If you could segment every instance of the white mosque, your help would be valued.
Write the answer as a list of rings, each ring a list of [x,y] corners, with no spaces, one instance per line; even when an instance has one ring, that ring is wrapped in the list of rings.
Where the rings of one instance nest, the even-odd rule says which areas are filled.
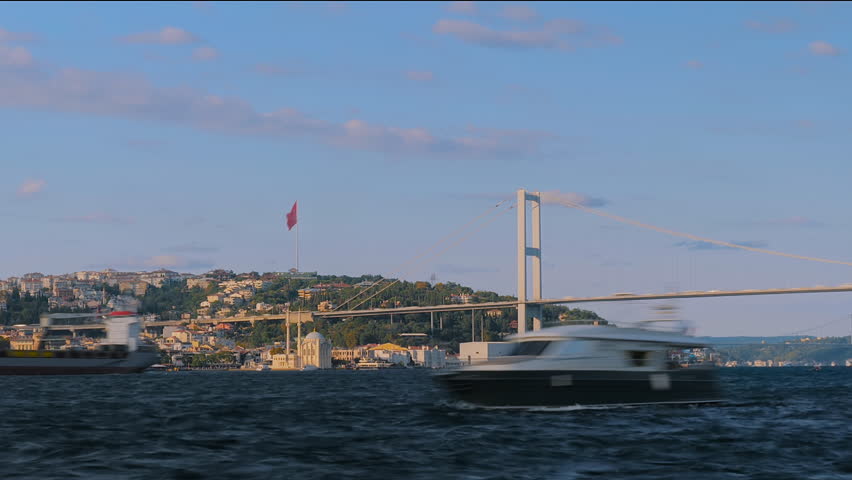
[[[332,345],[323,335],[318,332],[314,331],[305,336],[305,338],[297,340],[298,342],[297,352],[290,353],[288,347],[288,352],[280,354],[273,355],[271,370],[299,370],[309,367],[324,369],[332,368]]]

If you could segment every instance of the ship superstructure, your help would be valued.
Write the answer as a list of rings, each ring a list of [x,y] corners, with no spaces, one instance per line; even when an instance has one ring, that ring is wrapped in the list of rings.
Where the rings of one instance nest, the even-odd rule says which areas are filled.
[[[137,314],[129,311],[121,311],[107,314],[55,314],[42,317],[40,325],[34,328],[32,335],[24,340],[9,342],[12,348],[0,349],[0,375],[102,374],[109,373],[137,373],[158,362],[159,356],[155,347],[139,341],[140,324]],[[62,320],[70,318],[102,318],[107,337],[104,340],[87,348],[76,346],[66,341],[64,345],[56,348],[45,334],[51,327],[61,329],[63,326],[53,324],[53,320]]]

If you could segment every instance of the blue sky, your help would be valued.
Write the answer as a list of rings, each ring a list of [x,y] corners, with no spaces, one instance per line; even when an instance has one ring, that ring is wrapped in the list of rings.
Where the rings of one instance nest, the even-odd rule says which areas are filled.
[[[852,261],[849,213],[852,129],[849,113],[851,4],[829,2],[745,3],[286,3],[67,3],[5,3],[0,6],[0,216],[1,278],[33,271],[59,273],[92,268],[141,269],[279,271],[294,266],[294,233],[285,230],[283,216],[296,199],[300,203],[301,269],[344,274],[393,274],[395,268],[520,188],[572,195],[614,213],[679,231],[804,255]],[[698,246],[654,232],[639,230],[550,203],[543,208],[544,294],[550,297],[672,290],[809,286],[852,282],[851,268]],[[838,319],[814,334],[848,334],[852,296],[824,295],[681,301],[681,309],[703,334],[784,334]],[[514,211],[496,218],[458,246],[403,273],[404,278],[454,281],[514,295]],[[636,321],[648,316],[650,304],[589,305],[614,321]]]

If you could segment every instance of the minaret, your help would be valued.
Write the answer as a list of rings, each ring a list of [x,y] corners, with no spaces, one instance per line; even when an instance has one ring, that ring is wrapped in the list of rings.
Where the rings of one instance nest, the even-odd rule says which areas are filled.
[[[301,368],[302,364],[302,347],[301,324],[301,315],[299,315],[297,322],[297,364],[298,362],[297,368]]]
[[[286,355],[286,359],[288,368],[292,365],[291,362],[291,351],[290,328],[290,323],[289,312],[288,310],[286,321],[286,347],[285,351]]]

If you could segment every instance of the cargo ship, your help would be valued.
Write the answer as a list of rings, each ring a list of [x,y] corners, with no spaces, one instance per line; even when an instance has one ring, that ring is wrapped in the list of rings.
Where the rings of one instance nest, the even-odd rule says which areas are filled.
[[[139,373],[159,361],[159,355],[155,346],[143,344],[139,339],[140,323],[136,314],[127,310],[108,314],[91,314],[73,315],[79,317],[104,317],[104,325],[107,335],[105,341],[96,345],[94,349],[46,349],[40,335],[33,335],[32,349],[0,349],[0,375],[49,375]],[[41,327],[50,329],[50,318],[70,318],[70,315],[58,315],[42,317]],[[60,325],[52,327],[62,329]]]

